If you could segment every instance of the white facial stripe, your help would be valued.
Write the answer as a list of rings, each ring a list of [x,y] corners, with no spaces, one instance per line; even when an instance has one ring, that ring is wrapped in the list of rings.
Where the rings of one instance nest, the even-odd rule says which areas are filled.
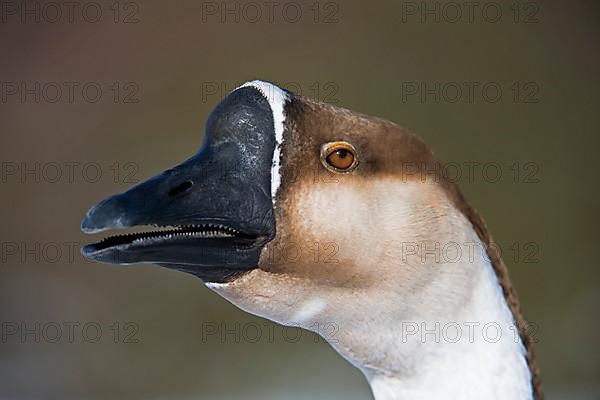
[[[257,80],[244,83],[244,84],[235,89],[250,86],[259,90],[268,101],[272,111],[274,123],[275,138],[276,142],[272,160],[271,177],[271,194],[274,207],[275,205],[275,198],[281,182],[280,170],[280,164],[281,148],[283,141],[283,135],[285,118],[284,107],[289,98],[288,94],[280,88],[268,82]]]

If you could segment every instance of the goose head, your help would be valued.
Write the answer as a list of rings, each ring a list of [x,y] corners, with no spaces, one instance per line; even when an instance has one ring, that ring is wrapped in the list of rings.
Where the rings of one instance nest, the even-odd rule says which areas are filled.
[[[95,261],[119,264],[152,263],[198,276],[206,286],[242,309],[286,325],[298,326],[320,333],[344,357],[364,372],[377,399],[446,395],[461,385],[471,385],[474,398],[497,394],[496,398],[532,398],[536,384],[532,367],[533,357],[506,270],[478,214],[469,206],[432,152],[417,136],[396,124],[299,96],[264,81],[251,81],[231,92],[211,113],[205,127],[205,141],[198,153],[186,161],[126,191],[110,197],[89,210],[82,223],[84,233],[148,226],[152,229],[109,238],[82,248],[83,255]],[[421,329],[472,322],[482,325],[490,321],[503,324],[505,336],[512,327],[518,333],[495,348],[464,343],[452,347],[437,340],[423,340]],[[502,356],[498,363],[489,362],[482,354]],[[457,392],[459,398],[471,398],[467,392]],[[489,383],[480,374],[495,376]]]

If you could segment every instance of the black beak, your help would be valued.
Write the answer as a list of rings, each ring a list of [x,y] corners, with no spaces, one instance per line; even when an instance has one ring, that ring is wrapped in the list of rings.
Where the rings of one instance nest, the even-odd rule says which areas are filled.
[[[85,256],[95,261],[118,264],[153,263],[194,274],[207,281],[220,282],[240,273],[256,267],[263,246],[275,236],[275,225],[271,195],[271,166],[275,143],[273,115],[268,102],[256,88],[244,87],[230,94],[212,112],[206,125],[205,143],[196,155],[179,165],[145,181],[123,193],[111,196],[89,210],[82,222],[81,229],[87,233],[149,225],[153,230],[110,237],[100,242],[85,246],[81,251]]]

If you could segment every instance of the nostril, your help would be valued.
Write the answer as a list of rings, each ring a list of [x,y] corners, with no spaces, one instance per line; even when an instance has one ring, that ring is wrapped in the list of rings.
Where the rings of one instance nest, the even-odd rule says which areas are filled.
[[[188,190],[192,187],[193,183],[192,181],[186,181],[169,190],[168,194],[172,197],[180,194]]]

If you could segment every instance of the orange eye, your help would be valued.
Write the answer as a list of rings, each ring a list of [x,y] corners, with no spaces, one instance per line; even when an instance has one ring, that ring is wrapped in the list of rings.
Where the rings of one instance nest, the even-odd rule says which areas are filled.
[[[357,153],[355,149],[350,143],[340,141],[338,142],[333,142],[327,143],[321,146],[321,161],[326,168],[334,172],[340,172],[342,173],[349,172],[355,168],[358,164]]]
[[[354,155],[346,149],[342,148],[333,151],[326,159],[328,163],[332,166],[336,168],[345,170],[349,168],[353,164],[354,160]]]

